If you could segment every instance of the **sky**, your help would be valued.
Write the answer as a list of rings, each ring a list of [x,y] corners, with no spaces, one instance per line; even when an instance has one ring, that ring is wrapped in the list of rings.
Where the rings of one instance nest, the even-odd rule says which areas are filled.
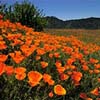
[[[100,0],[28,0],[32,3],[37,7],[39,7],[37,8],[44,11],[42,12],[46,15],[44,16],[54,16],[60,19],[65,20],[78,19],[82,18],[95,17],[100,17]],[[24,0],[0,0],[3,2],[9,4],[13,4],[15,1],[19,1],[20,2]]]

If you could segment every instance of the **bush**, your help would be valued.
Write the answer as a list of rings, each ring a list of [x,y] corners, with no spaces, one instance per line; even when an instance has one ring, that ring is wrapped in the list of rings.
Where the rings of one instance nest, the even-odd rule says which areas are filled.
[[[45,18],[44,20],[44,15],[42,14],[42,10],[40,10],[34,6],[35,5],[30,3],[30,2],[24,0],[22,3],[15,2],[17,3],[14,4],[9,6],[5,4],[3,5],[2,3],[1,6],[0,11],[2,15],[3,13],[5,21],[7,19],[8,19],[12,22],[19,22],[23,25],[25,25],[29,27],[33,27],[35,30],[36,31],[43,31],[43,27],[45,26],[46,22]]]

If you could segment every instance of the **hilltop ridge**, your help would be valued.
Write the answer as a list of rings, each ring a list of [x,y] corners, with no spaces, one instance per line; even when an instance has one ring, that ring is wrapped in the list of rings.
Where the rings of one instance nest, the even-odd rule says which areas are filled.
[[[78,19],[68,20],[64,21],[56,17],[52,16],[48,16],[44,18],[46,19],[48,23],[47,22],[46,28],[63,28],[78,29],[100,29],[100,18],[93,17]]]

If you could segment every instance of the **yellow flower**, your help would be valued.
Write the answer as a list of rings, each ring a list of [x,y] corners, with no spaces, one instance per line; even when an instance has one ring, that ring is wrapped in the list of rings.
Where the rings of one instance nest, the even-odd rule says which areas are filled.
[[[57,84],[58,85],[54,86],[54,93],[58,95],[66,95],[66,92],[65,87],[64,89],[61,85]]]

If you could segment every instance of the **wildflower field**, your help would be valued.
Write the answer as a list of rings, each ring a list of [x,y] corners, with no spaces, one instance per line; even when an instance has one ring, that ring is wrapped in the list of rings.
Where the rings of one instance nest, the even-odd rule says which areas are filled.
[[[85,42],[86,43],[90,43],[100,45],[100,29],[94,29],[96,30],[92,29],[93,30],[85,29],[45,29],[45,32],[51,34],[61,36],[68,36],[72,35],[76,37],[80,40]]]
[[[80,40],[76,37],[71,35],[67,36],[60,36],[48,34],[41,32],[34,32],[34,30],[25,26],[23,26],[19,23],[11,23],[9,20],[3,21],[1,17],[0,22],[0,100],[100,100],[100,45],[97,44],[84,42]]]

